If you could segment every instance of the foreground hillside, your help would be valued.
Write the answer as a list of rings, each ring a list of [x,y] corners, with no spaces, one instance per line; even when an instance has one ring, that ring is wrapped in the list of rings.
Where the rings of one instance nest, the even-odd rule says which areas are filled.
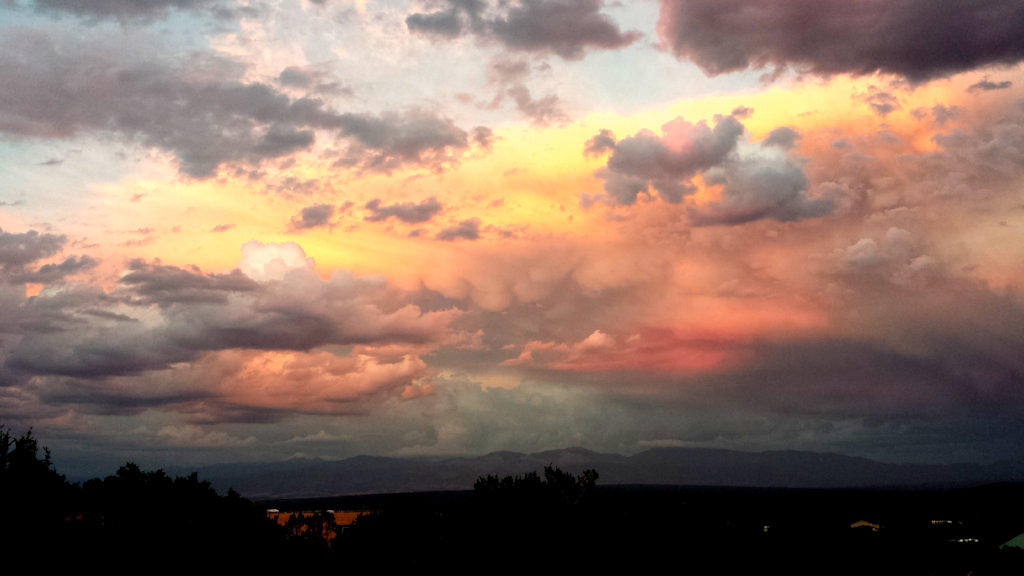
[[[591,468],[576,475],[553,465],[515,475],[487,474],[475,479],[472,490],[374,495],[323,499],[250,502],[231,489],[223,497],[196,474],[173,477],[159,470],[146,472],[130,462],[106,478],[71,484],[60,475],[30,433],[17,437],[0,426],[0,537],[6,553],[62,569],[101,568],[112,573],[136,572],[157,562],[162,569],[194,569],[199,566],[268,571],[302,568],[336,570],[441,569],[458,574],[498,565],[505,569],[553,570],[663,569],[669,562],[685,573],[748,574],[765,571],[795,574],[852,574],[1017,575],[1024,571],[1024,549],[1004,545],[1024,531],[1024,484],[1000,484],[967,489],[898,490],[798,489],[643,486],[603,486],[601,473]],[[282,510],[271,518],[268,508]]]

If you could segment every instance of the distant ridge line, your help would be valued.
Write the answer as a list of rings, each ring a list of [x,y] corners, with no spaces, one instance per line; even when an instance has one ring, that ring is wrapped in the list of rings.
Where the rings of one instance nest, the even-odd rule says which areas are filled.
[[[860,488],[967,487],[990,483],[1024,481],[1024,464],[1012,462],[989,464],[893,464],[833,453],[788,450],[752,452],[710,448],[654,447],[631,456],[595,452],[579,446],[533,453],[497,451],[479,456],[424,458],[403,458],[361,455],[339,460],[307,459],[268,463],[223,464],[199,469],[199,474],[220,490],[231,488],[252,499],[320,497],[382,493],[470,490],[478,477],[490,474],[513,475],[538,470],[550,464],[575,473],[591,467],[600,473],[599,485],[640,485],[721,486],[777,488]]]

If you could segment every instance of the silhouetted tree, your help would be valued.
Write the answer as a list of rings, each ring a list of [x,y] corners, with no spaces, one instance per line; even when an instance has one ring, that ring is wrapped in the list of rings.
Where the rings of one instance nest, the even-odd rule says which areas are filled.
[[[66,516],[72,512],[75,495],[75,487],[68,484],[63,476],[57,473],[52,463],[49,450],[44,447],[41,455],[38,443],[31,429],[19,437],[5,426],[0,425],[0,541],[12,549],[29,550],[39,550],[45,537],[47,544],[58,544],[68,538]]]

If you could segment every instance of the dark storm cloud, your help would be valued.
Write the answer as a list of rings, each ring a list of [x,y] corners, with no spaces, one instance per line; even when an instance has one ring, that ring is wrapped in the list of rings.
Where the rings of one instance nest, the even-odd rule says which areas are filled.
[[[182,173],[197,178],[211,178],[224,164],[255,164],[311,148],[315,140],[315,130],[331,131],[348,139],[349,145],[341,164],[369,171],[388,172],[409,164],[439,170],[458,161],[458,155],[468,147],[468,135],[449,120],[423,110],[379,115],[335,113],[320,100],[309,98],[293,99],[269,85],[241,82],[240,71],[204,75],[192,69],[171,67],[159,62],[119,64],[117,54],[88,53],[70,39],[58,41],[40,33],[17,33],[0,39],[0,77],[17,80],[0,83],[0,132],[13,136],[40,138],[69,138],[84,132],[112,132],[175,155]]]
[[[856,2],[845,0],[662,0],[658,29],[663,42],[677,57],[692,60],[708,74],[715,75],[746,69],[791,66],[799,70],[824,75],[847,73],[861,76],[878,72],[896,74],[916,83],[992,64],[1014,64],[1024,59],[1024,4],[1016,0],[872,0]]]
[[[129,263],[128,272],[118,280],[121,284],[132,288],[132,293],[143,304],[156,304],[162,306],[184,303],[226,303],[229,294],[237,292],[250,292],[258,289],[258,284],[237,269],[227,274],[204,274],[197,268],[185,269],[174,266],[147,263],[141,260],[134,260]]]
[[[381,199],[373,199],[366,203],[365,208],[372,213],[363,219],[370,222],[379,222],[394,218],[406,223],[413,224],[427,222],[443,210],[443,205],[433,196],[419,203],[413,203],[409,202],[390,205],[382,205]]]
[[[448,0],[449,8],[429,13],[414,13],[407,17],[406,24],[410,32],[450,39],[469,32],[483,39],[497,42],[511,50],[530,52],[550,52],[569,60],[581,59],[589,49],[616,49],[630,45],[642,36],[639,32],[624,32],[602,12],[603,4],[602,0],[523,0],[513,3],[500,2],[494,7],[478,1]]]
[[[299,214],[292,218],[291,225],[292,229],[296,230],[307,229],[328,225],[334,213],[334,206],[327,204],[322,204],[304,207]]]
[[[479,229],[480,221],[477,217],[459,222],[456,226],[447,228],[438,233],[436,237],[438,240],[451,241],[460,239],[471,240],[475,240],[479,239]]]
[[[979,91],[989,91],[1007,89],[1012,87],[1012,81],[1007,81],[993,82],[986,79],[971,85],[967,90],[972,92]]]

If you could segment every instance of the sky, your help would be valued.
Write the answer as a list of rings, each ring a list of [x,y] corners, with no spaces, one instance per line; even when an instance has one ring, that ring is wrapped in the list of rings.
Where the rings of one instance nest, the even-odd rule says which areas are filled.
[[[894,462],[990,462],[1024,455],[1024,5],[1015,0],[0,0],[0,422],[16,432],[32,428],[62,472],[108,474],[128,460],[153,468],[309,457],[472,455],[501,450],[530,452],[574,446],[626,455],[662,446],[827,451]]]

